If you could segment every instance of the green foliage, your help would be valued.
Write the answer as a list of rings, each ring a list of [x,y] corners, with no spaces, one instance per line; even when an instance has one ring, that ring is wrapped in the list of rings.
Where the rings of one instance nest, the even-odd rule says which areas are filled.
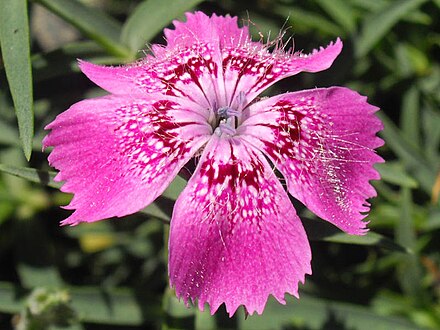
[[[8,79],[10,89],[14,102],[23,150],[28,161],[31,155],[32,138],[34,133],[33,118],[33,100],[32,77],[30,58],[29,33],[27,7],[27,0],[3,0],[1,4],[3,9],[0,12],[0,42],[5,69]]]
[[[127,49],[119,42],[119,38],[121,29],[121,24],[113,18],[98,10],[86,6],[76,0],[35,0],[39,3],[74,26],[86,36],[95,41],[104,48],[112,55],[119,56],[123,58],[129,54]]]
[[[147,42],[157,35],[162,30],[164,26],[168,24],[174,19],[203,1],[203,0],[151,0],[141,2],[127,20],[123,27],[121,35],[121,40],[129,46],[134,56],[143,54],[138,50],[145,48]],[[150,14],[154,12],[154,16]],[[144,19],[148,16],[148,20]]]
[[[0,40],[2,60],[0,64],[0,265],[0,329],[40,329],[186,329],[440,329],[440,114],[440,2],[431,0],[331,0],[188,1],[124,0],[0,0]],[[270,298],[264,314],[246,317],[242,309],[230,320],[223,308],[214,316],[183,305],[167,286],[166,256],[168,228],[174,202],[185,185],[183,177],[177,177],[160,198],[137,214],[128,217],[72,227],[59,227],[58,223],[69,214],[58,206],[67,204],[71,196],[58,191],[61,184],[53,180],[56,173],[47,166],[47,151],[41,151],[44,126],[72,104],[82,99],[103,94],[80,74],[76,62],[78,58],[104,64],[121,64],[137,59],[151,42],[163,43],[162,29],[174,19],[184,19],[184,12],[194,8],[212,13],[237,15],[248,24],[256,38],[278,35],[281,29],[287,28],[286,38],[293,34],[296,49],[308,51],[340,36],[345,44],[343,52],[330,69],[318,74],[301,74],[281,82],[272,88],[271,93],[322,86],[341,85],[355,89],[368,96],[369,102],[381,108],[379,115],[385,126],[380,134],[386,144],[378,152],[387,162],[376,166],[383,179],[373,183],[378,193],[368,217],[370,232],[362,237],[349,236],[315,217],[301,206],[297,207],[310,239],[313,253],[313,276],[309,276],[300,291],[301,299],[288,298],[285,307]],[[59,24],[57,44],[49,47],[43,40],[54,23]],[[42,21],[37,19],[43,8],[53,14]]]
[[[402,0],[396,1],[386,2],[368,15],[363,19],[361,31],[356,41],[356,55],[360,57],[364,56],[371,50],[373,46],[383,38],[397,22],[406,16],[412,11],[418,8],[426,0]]]

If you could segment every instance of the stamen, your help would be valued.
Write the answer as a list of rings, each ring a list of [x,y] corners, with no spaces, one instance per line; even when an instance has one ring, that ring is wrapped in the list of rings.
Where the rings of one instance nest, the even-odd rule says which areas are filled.
[[[218,109],[218,114],[220,118],[224,118],[226,119],[230,117],[235,116],[235,117],[239,115],[241,113],[237,110],[229,107],[222,107]]]
[[[237,107],[233,106],[227,106],[221,107],[217,109],[218,126],[215,130],[215,134],[219,136],[225,134],[231,136],[236,134],[236,128],[240,119],[243,108],[246,102],[246,96],[244,92],[240,92],[238,95],[235,103],[238,102]]]
[[[215,130],[215,134],[219,136],[225,134],[229,136],[232,136],[236,134],[235,123],[235,118],[231,117],[230,118],[221,120],[219,125]]]
[[[241,91],[240,91],[237,97],[238,104],[238,108],[239,106],[240,110],[244,110],[243,109],[246,104],[246,96],[245,92]]]

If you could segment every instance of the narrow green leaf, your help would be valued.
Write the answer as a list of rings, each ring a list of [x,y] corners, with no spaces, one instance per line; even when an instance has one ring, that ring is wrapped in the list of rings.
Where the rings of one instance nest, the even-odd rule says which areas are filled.
[[[368,307],[316,298],[303,293],[299,300],[289,296],[285,297],[287,302],[286,306],[281,306],[272,298],[270,298],[266,307],[263,315],[254,315],[245,319],[242,313],[238,314],[239,322],[239,329],[244,330],[283,329],[290,328],[295,325],[302,329],[328,329],[385,330],[411,330],[415,329],[415,325],[405,319],[397,317],[383,316],[376,313]]]
[[[440,112],[436,111],[435,107],[427,106],[422,113],[422,120],[423,128],[425,139],[425,149],[426,155],[432,164],[438,164],[440,161],[440,128]]]
[[[112,55],[126,59],[130,59],[130,51],[123,45],[119,41],[121,29],[121,24],[101,11],[89,7],[76,0],[33,0],[38,3],[39,3],[74,26],[88,37],[94,40],[107,50]]]
[[[142,210],[140,212],[158,219],[166,223],[170,221],[172,213],[174,203],[188,182],[180,176],[176,176],[176,177],[162,194],[159,198]]]
[[[413,71],[419,76],[425,76],[431,74],[435,74],[437,73],[431,72],[432,64],[428,58],[429,54],[424,49],[420,49],[417,45],[410,45],[406,45],[408,55],[411,65]]]
[[[292,25],[295,32],[310,32],[310,30],[318,31],[324,35],[339,36],[343,34],[343,30],[337,25],[322,16],[306,10],[296,7],[278,6],[274,8],[274,12],[283,18],[289,17],[289,24]]]
[[[11,166],[13,165],[0,164],[0,171],[22,178],[28,180],[32,182],[38,183],[52,187],[56,188],[60,188],[61,184],[52,180],[55,178],[56,173],[52,171],[44,171],[32,168],[21,167]]]
[[[417,300],[421,301],[423,293],[422,284],[422,275],[421,266],[418,261],[419,257],[415,254],[410,255],[405,255],[401,256],[402,260],[399,264],[398,269],[398,278],[404,292]],[[403,188],[401,195],[401,218],[396,227],[395,230],[396,241],[407,248],[414,250],[416,247],[416,243],[417,239],[413,222],[414,222],[412,214],[413,204],[412,195],[409,188]]]
[[[406,173],[401,163],[397,162],[389,162],[377,164],[376,163],[375,168],[379,171],[382,180],[404,187],[413,188],[417,188],[418,184],[416,180]]]
[[[226,324],[229,320],[229,323],[235,322],[235,320],[230,318],[227,315],[226,323],[223,317],[220,322],[218,322],[219,316],[220,313],[218,311],[213,317],[207,310],[206,308],[204,312],[201,312],[198,308],[195,312],[195,329],[198,330],[217,330],[222,328],[220,327],[226,328]],[[237,327],[235,327],[231,326],[230,329],[237,329]]]
[[[429,94],[438,102],[440,102],[440,95],[438,91],[440,87],[440,65],[435,62],[430,61],[430,70],[429,74],[424,76],[423,78],[418,80],[418,84],[422,92]],[[440,46],[440,34],[438,34],[437,37],[438,38],[437,45]]]
[[[149,205],[145,208],[139,212],[147,215],[160,220],[166,223],[170,222],[171,214],[171,208],[168,212],[158,205],[161,197],[159,197],[156,201]]]
[[[316,0],[319,5],[341,26],[347,31],[350,32],[354,31],[355,27],[355,19],[353,11],[350,5],[350,2],[341,0]]]
[[[413,85],[403,96],[402,102],[401,121],[402,133],[417,146],[420,147],[420,121],[419,100],[420,94],[417,88]]]
[[[428,163],[424,155],[411,141],[406,138],[396,126],[383,112],[379,112],[378,115],[384,124],[385,128],[379,133],[384,139],[388,147],[392,149],[394,153],[400,157],[404,162],[406,166],[412,170],[411,172],[418,181],[423,189],[429,194],[431,193],[432,185],[435,179],[436,169]]]
[[[344,244],[364,245],[373,246],[377,246],[391,250],[410,254],[411,250],[405,248],[391,240],[375,232],[369,231],[366,235],[362,236],[349,235],[341,232],[331,236],[323,239],[325,241]]]
[[[148,0],[140,3],[128,19],[123,27],[121,35],[121,40],[124,44],[128,45],[134,54],[144,47],[148,41],[149,41],[175,18],[180,15],[189,10],[205,0]]]
[[[430,210],[427,217],[427,220],[423,225],[422,229],[426,231],[432,231],[440,229],[440,208],[434,208]]]
[[[379,8],[378,10],[365,17],[360,35],[356,39],[356,56],[359,57],[365,56],[375,45],[378,41],[386,35],[388,31],[406,15],[407,15],[419,7],[423,3],[427,0],[400,0],[398,1],[392,1],[384,7]]]
[[[350,0],[353,6],[370,12],[372,11],[376,11],[383,8],[385,6],[389,3],[389,0],[377,0],[373,1],[357,0]]]
[[[395,62],[394,65],[395,68],[391,71],[395,72],[396,77],[397,76],[401,79],[407,77],[409,77],[414,74],[414,71],[412,67],[408,52],[408,49],[405,43],[396,43],[394,50],[395,55],[393,59],[391,61]]]
[[[175,201],[178,197],[185,187],[187,183],[187,181],[180,176],[176,176],[175,178],[170,184],[167,188],[162,194],[162,196]]]
[[[0,0],[0,39],[2,55],[6,73],[16,113],[22,146],[25,156],[29,161],[32,151],[32,141],[34,130],[33,97],[32,76],[30,56],[29,31],[28,18],[27,0]]]
[[[339,229],[327,222],[306,218],[303,222],[304,227],[310,240],[323,241],[345,244],[364,245],[381,247],[389,250],[407,253],[409,252],[409,250],[386,237],[374,232],[370,231],[365,235],[361,236],[349,235],[340,231]]]

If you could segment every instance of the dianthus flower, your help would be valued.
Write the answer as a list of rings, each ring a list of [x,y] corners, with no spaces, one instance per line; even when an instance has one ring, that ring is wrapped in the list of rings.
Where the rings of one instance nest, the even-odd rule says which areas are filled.
[[[166,188],[190,159],[199,158],[197,167],[175,204],[171,221],[169,244],[169,270],[170,284],[187,304],[191,300],[202,309],[207,302],[213,314],[223,302],[231,316],[241,304],[250,313],[261,313],[270,294],[283,304],[285,292],[298,297],[298,282],[304,282],[305,274],[311,274],[311,252],[306,234],[286,191],[273,170],[278,170],[286,181],[287,191],[317,215],[350,234],[363,234],[367,231],[364,219],[370,206],[365,200],[376,195],[368,180],[380,178],[372,165],[382,159],[373,151],[383,143],[375,134],[383,127],[374,114],[377,108],[368,104],[366,98],[349,89],[341,87],[321,88],[287,93],[267,98],[258,98],[259,94],[277,81],[300,72],[317,72],[329,68],[342,49],[342,42],[338,39],[327,47],[305,54],[277,48],[271,51],[268,46],[250,39],[248,27],[238,27],[237,17],[210,16],[198,12],[187,14],[187,22],[174,22],[175,30],[165,29],[166,46],[153,45],[151,54],[135,64],[117,67],[106,67],[80,61],[80,68],[87,77],[111,94],[76,103],[47,126],[51,131],[43,142],[44,147],[53,146],[48,162],[60,171],[55,179],[65,182],[61,190],[75,195],[67,208],[76,211],[61,224],[74,225],[137,212],[155,200]]]

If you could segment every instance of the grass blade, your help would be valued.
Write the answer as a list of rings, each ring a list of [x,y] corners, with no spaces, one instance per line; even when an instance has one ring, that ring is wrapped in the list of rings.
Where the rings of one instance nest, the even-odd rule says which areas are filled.
[[[0,21],[0,38],[2,55],[9,86],[13,100],[17,118],[21,143],[25,156],[29,161],[32,151],[32,140],[34,132],[33,94],[29,36],[27,0],[1,0]]]
[[[324,17],[315,13],[311,11],[305,10],[300,7],[289,7],[282,5],[274,8],[274,12],[282,18],[289,17],[288,23],[293,27],[295,32],[302,32],[306,33],[310,31],[316,31],[323,35],[330,36],[338,36],[343,35],[343,31],[340,27]]]
[[[121,36],[121,40],[124,44],[128,45],[134,54],[139,50],[145,47],[145,44],[149,41],[159,32],[175,18],[203,1],[204,0],[149,0],[141,2],[130,17],[129,17],[122,30]]]
[[[336,302],[318,298],[302,294],[300,299],[298,300],[290,296],[286,297],[287,305],[282,307],[278,306],[274,299],[270,299],[262,316],[254,315],[249,317],[245,320],[243,316],[239,315],[239,329],[243,330],[248,329],[256,330],[261,329],[278,329],[295,328],[288,326],[296,323],[300,329],[355,329],[360,330],[379,329],[410,330],[415,329],[415,325],[402,318],[396,317],[383,316],[376,313],[367,307],[353,304]]]
[[[396,243],[390,239],[377,233],[370,231],[364,236],[349,235],[343,232],[339,229],[325,221],[311,219],[307,218],[303,223],[305,229],[310,240],[319,241],[324,241],[342,244],[350,244],[359,245],[376,246],[398,252],[408,253],[411,251]]]
[[[417,301],[422,301],[423,292],[421,283],[422,277],[422,273],[417,254],[410,255],[401,255],[402,260],[399,265],[398,270],[398,275],[400,284],[404,292],[409,296],[413,298]],[[413,222],[414,222],[412,211],[413,205],[411,190],[408,188],[402,188],[401,205],[401,218],[395,230],[396,232],[396,241],[403,246],[411,250],[415,250],[417,241],[416,234]]]
[[[404,94],[402,100],[401,121],[402,133],[418,147],[422,146],[421,145],[420,130],[420,112],[419,103],[420,93],[417,88],[413,86]]]
[[[356,25],[354,14],[349,2],[341,0],[317,0],[317,2],[323,9],[323,10],[327,12],[330,17],[347,31],[350,32],[354,31]]]
[[[383,131],[379,134],[386,140],[386,144],[408,167],[411,171],[410,172],[418,181],[421,187],[429,194],[431,193],[432,184],[435,178],[435,170],[428,162],[424,154],[413,143],[413,142],[407,139],[393,122],[382,112],[378,114],[385,127]]]
[[[389,30],[401,19],[406,15],[412,12],[427,0],[401,0],[399,1],[392,1],[384,8],[380,8],[369,16],[365,17],[360,36],[356,40],[356,57],[361,57],[366,55],[375,45],[380,39],[384,37]]]
[[[390,183],[404,187],[413,188],[418,188],[418,183],[413,177],[406,173],[404,168],[402,164],[397,162],[388,161],[390,162],[376,164],[375,167],[379,172],[382,180]]]
[[[126,59],[129,59],[129,52],[127,48],[120,44],[119,40],[121,29],[120,23],[102,12],[86,6],[76,0],[34,0],[39,3],[74,26],[85,35],[94,40],[107,50],[109,54]]]
[[[0,164],[0,171],[25,179],[32,182],[38,183],[52,187],[56,188],[60,188],[61,184],[53,181],[54,176],[55,178],[56,173],[51,171],[44,171],[32,168],[20,167],[13,166],[4,164]]]

